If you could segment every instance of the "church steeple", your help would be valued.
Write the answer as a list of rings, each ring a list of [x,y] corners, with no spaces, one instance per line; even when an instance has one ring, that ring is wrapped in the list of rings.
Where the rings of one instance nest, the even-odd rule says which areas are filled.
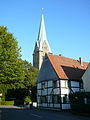
[[[35,44],[35,48],[33,54],[33,66],[39,69],[40,69],[41,65],[43,60],[42,59],[45,55],[45,53],[52,53],[51,49],[50,48],[49,44],[47,40],[46,31],[45,26],[43,13],[42,16],[40,24],[38,36],[37,40]],[[38,58],[37,60],[35,59]]]

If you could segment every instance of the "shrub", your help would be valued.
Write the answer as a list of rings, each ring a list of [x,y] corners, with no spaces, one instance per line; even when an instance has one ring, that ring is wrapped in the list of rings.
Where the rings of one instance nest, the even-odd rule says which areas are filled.
[[[79,112],[88,113],[90,113],[90,92],[75,92],[77,93],[72,93],[69,95],[70,99],[71,106],[72,110]],[[85,98],[87,98],[87,103],[85,103]]]
[[[23,105],[24,103],[24,101],[22,100],[15,100],[14,103],[14,105]]]
[[[26,98],[24,100],[25,103],[32,103],[32,101],[30,97],[31,96],[26,96]]]
[[[0,101],[0,104],[3,105],[14,105],[14,101]]]

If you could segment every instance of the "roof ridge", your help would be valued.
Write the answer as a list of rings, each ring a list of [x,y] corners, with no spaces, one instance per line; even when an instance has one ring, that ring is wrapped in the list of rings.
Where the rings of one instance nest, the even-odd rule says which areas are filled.
[[[47,55],[54,55],[52,56],[62,57],[67,59],[72,60],[79,62],[79,59],[70,58],[62,55],[56,55],[47,53],[49,54]],[[88,62],[82,61],[85,63],[90,63]]]

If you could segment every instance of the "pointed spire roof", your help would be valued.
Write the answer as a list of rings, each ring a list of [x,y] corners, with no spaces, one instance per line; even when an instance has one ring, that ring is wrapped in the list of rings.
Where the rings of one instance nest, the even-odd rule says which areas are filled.
[[[42,16],[39,30],[37,42],[36,40],[37,48],[38,46],[39,50],[42,50],[43,46],[43,43],[46,42],[48,46],[49,52],[49,53],[53,53],[52,52],[50,48],[49,44],[47,40],[46,31],[45,27],[44,18],[43,13]]]

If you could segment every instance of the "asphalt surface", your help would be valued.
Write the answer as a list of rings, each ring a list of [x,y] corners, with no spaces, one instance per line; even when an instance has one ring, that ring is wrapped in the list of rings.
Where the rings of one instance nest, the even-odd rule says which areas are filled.
[[[75,115],[70,112],[66,112],[54,111],[43,110],[31,109],[27,109],[15,107],[12,108],[8,107],[10,108],[6,107],[7,108],[2,107],[4,108],[0,108],[0,120],[90,120],[90,117],[87,117]]]

